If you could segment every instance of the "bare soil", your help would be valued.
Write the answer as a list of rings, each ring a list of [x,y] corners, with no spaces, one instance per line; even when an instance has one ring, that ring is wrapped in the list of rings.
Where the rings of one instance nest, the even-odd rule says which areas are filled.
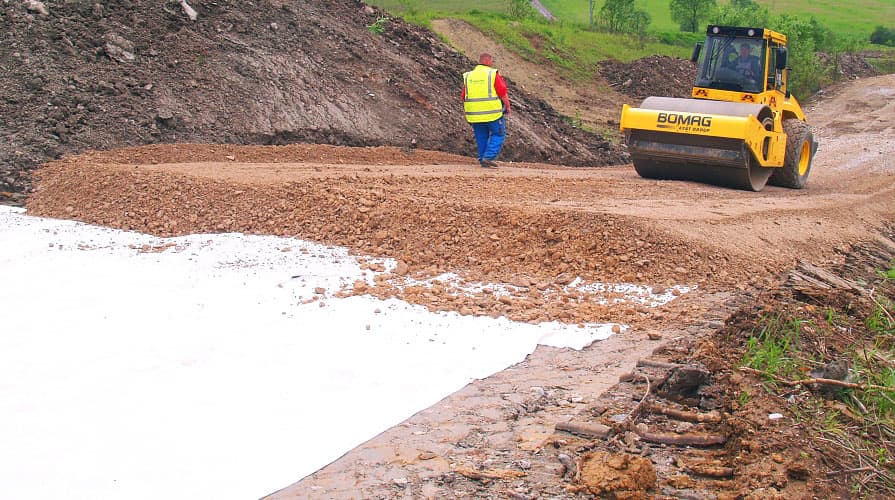
[[[256,144],[322,143],[336,145],[417,147],[468,155],[475,150],[459,101],[462,72],[472,67],[474,62],[440,41],[430,31],[391,18],[380,35],[368,28],[386,14],[355,0],[238,2],[234,1],[196,2],[199,19],[192,23],[181,11],[178,2],[166,0],[115,0],[103,2],[46,2],[48,16],[27,10],[24,2],[4,2],[0,7],[0,128],[0,202],[22,202],[30,186],[30,169],[65,154],[135,145],[182,142]],[[601,138],[570,126],[552,107],[510,82],[511,99],[518,114],[510,120],[510,134],[503,158],[591,166],[625,163],[620,151]]]

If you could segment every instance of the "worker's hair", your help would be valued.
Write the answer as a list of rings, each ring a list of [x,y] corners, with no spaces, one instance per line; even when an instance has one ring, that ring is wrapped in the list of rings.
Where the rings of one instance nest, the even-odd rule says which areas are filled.
[[[493,61],[492,55],[488,53],[481,53],[479,59],[479,63],[481,64],[490,65]]]

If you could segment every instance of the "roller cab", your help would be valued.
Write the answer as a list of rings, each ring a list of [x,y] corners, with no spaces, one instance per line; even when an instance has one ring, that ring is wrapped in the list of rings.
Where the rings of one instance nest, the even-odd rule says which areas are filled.
[[[774,174],[779,170],[789,168],[787,150],[789,143],[784,122],[788,120],[804,121],[805,117],[797,101],[786,90],[786,37],[770,30],[709,26],[706,43],[697,45],[692,58],[700,63],[692,98],[648,97],[639,107],[623,106],[620,124],[634,166],[639,175],[647,178],[693,180],[759,192],[769,182],[781,179],[780,185],[788,185],[792,175]],[[798,187],[804,187],[816,146],[809,132],[808,143],[799,145],[805,152],[793,168],[800,171]]]

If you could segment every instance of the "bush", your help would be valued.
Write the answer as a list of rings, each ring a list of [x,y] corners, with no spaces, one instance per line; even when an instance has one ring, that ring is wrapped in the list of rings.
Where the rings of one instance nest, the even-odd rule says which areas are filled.
[[[870,42],[874,44],[891,46],[895,46],[895,28],[888,29],[883,26],[877,26],[870,36]]]
[[[803,97],[812,94],[821,87],[826,70],[815,55],[816,51],[822,49],[820,42],[824,42],[827,34],[822,30],[818,30],[819,24],[813,19],[807,20],[794,16],[784,14],[772,21],[772,28],[787,36],[789,56],[789,66],[792,70],[789,75],[789,89],[794,93]]]

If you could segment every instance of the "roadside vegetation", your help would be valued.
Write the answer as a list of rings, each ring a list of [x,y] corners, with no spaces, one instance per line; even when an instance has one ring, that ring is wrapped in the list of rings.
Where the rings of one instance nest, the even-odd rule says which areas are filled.
[[[704,27],[709,24],[765,26],[787,34],[790,42],[791,79],[790,88],[797,96],[806,97],[838,77],[835,67],[814,55],[819,51],[834,56],[874,48],[874,66],[886,73],[895,60],[895,51],[886,45],[895,43],[895,31],[878,25],[879,19],[895,17],[895,6],[870,0],[855,0],[846,5],[829,2],[817,4],[803,0],[777,0],[773,2],[744,0],[541,0],[558,20],[549,21],[535,11],[527,0],[371,0],[370,3],[419,25],[429,26],[432,19],[451,17],[467,21],[527,59],[539,63],[550,62],[574,79],[588,80],[597,74],[600,61],[611,58],[626,62],[652,55],[688,57],[694,43],[704,38]]]
[[[778,305],[762,314],[746,337],[739,371],[758,377],[761,383],[756,389],[774,398],[788,410],[798,424],[809,430],[812,437],[812,446],[820,452],[830,470],[841,472],[827,475],[830,480],[848,482],[851,493],[857,496],[895,496],[895,299],[895,261],[891,263],[866,282],[856,280],[860,288],[857,293],[832,290],[828,293],[801,297]],[[740,406],[746,406],[758,394],[745,392],[738,399]]]

